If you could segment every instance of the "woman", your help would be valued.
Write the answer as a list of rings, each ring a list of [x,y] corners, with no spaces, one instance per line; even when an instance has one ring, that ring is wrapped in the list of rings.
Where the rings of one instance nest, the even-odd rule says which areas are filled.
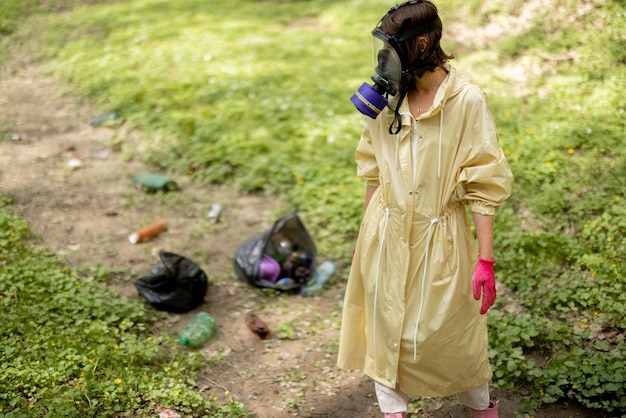
[[[377,91],[387,91],[390,101],[380,114],[367,120],[356,151],[358,175],[367,181],[365,210],[346,291],[338,363],[343,369],[359,369],[373,379],[380,407],[386,417],[406,417],[408,395],[435,397],[458,394],[460,401],[470,409],[472,417],[497,417],[497,402],[490,400],[488,384],[492,374],[488,358],[486,312],[495,301],[493,234],[494,211],[509,197],[513,177],[499,145],[494,123],[484,93],[447,62],[451,57],[440,48],[442,29],[436,6],[429,1],[413,0],[390,9],[372,34],[384,41],[374,79]],[[465,207],[471,210],[478,243],[477,251]],[[401,73],[393,74],[401,66]]]

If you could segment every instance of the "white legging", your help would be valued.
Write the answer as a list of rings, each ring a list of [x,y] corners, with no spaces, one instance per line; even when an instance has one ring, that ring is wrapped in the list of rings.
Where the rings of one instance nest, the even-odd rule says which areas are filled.
[[[408,395],[383,385],[375,381],[375,387],[377,398],[380,408],[383,413],[406,412],[408,408]],[[457,395],[460,401],[465,406],[477,410],[484,410],[488,408],[490,403],[489,388],[489,383],[484,384],[484,385],[462,392]]]

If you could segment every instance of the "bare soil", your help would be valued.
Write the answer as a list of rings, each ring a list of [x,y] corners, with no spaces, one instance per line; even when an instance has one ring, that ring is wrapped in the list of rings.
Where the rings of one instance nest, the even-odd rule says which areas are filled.
[[[0,188],[14,197],[16,213],[27,220],[42,245],[65,257],[69,268],[102,264],[126,274],[112,274],[109,286],[122,298],[143,302],[133,284],[137,278],[149,274],[150,267],[159,263],[158,250],[177,252],[197,262],[209,276],[210,286],[203,305],[189,314],[172,314],[161,324],[163,331],[174,334],[199,310],[207,311],[217,319],[218,333],[202,351],[207,356],[207,365],[200,378],[200,390],[208,397],[225,398],[226,393],[245,404],[252,417],[381,417],[371,381],[358,372],[344,372],[334,366],[340,319],[338,306],[342,302],[345,280],[334,280],[320,296],[312,298],[290,295],[272,296],[251,288],[236,277],[233,270],[233,255],[244,240],[267,229],[281,213],[281,202],[270,196],[243,195],[230,188],[209,187],[193,183],[186,173],[165,173],[180,185],[180,190],[164,195],[149,195],[137,189],[132,180],[135,174],[156,171],[142,162],[139,153],[151,139],[124,126],[94,127],[87,122],[98,113],[89,102],[62,93],[63,84],[39,71],[37,63],[23,57],[14,59],[14,69],[3,73],[0,79]],[[465,417],[466,413],[455,398],[427,399],[411,416],[439,418]],[[147,243],[132,245],[127,239],[130,232],[157,219],[166,219],[170,229]],[[573,405],[556,405],[542,409],[535,417],[556,418],[600,416]],[[244,315],[250,309],[267,323],[273,334],[269,340],[262,341],[245,326]],[[492,395],[500,400],[500,417],[519,417],[519,397],[496,389]],[[215,201],[223,206],[221,221],[214,225],[206,218],[209,207]],[[345,277],[346,266],[340,265],[340,276]],[[71,160],[78,160],[81,166],[71,167]],[[97,152],[112,150],[109,156]]]

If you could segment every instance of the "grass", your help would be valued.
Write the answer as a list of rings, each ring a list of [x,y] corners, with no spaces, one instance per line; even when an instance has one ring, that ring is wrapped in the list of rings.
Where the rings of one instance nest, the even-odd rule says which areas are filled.
[[[363,184],[355,178],[353,154],[361,123],[348,98],[373,71],[370,31],[389,4],[380,0],[266,2],[238,0],[232,2],[189,0],[182,2],[158,0],[139,0],[76,5],[53,14],[42,9],[2,43],[24,41],[46,62],[46,70],[64,78],[71,92],[91,98],[103,112],[114,112],[154,138],[143,157],[173,173],[191,173],[197,182],[230,184],[245,192],[275,194],[303,215],[322,252],[348,260],[361,217]],[[527,390],[526,412],[546,403],[574,400],[602,412],[626,410],[625,319],[626,176],[625,115],[626,55],[623,1],[556,1],[552,13],[539,13],[518,28],[513,26],[486,50],[468,38],[466,44],[445,38],[444,48],[462,50],[454,64],[475,79],[488,93],[504,149],[516,177],[513,196],[497,215],[497,277],[510,288],[524,313],[507,312],[499,303],[490,316],[492,359],[497,387]],[[515,17],[527,2],[442,1],[438,2],[447,26],[461,17],[477,28],[497,16]],[[22,402],[30,396],[26,389],[15,389]]]
[[[104,282],[127,272],[94,266],[78,272],[65,265],[61,259],[33,246],[27,225],[10,211],[9,198],[3,196],[0,213],[0,305],[3,315],[0,346],[2,350],[0,372],[0,415],[4,417],[38,417],[49,416],[86,417],[109,417],[131,412],[138,416],[152,416],[157,407],[169,406],[192,416],[245,416],[245,408],[236,401],[224,402],[206,400],[196,389],[194,373],[204,367],[204,360],[199,353],[185,351],[166,333],[159,332],[154,323],[163,316],[137,303],[120,299],[105,286]]]

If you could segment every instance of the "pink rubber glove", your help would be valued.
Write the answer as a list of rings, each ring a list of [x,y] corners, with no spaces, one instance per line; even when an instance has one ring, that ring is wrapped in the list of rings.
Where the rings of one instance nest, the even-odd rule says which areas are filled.
[[[479,313],[484,315],[495,302],[496,298],[496,292],[494,268],[493,267],[495,259],[491,260],[485,259],[479,255],[478,260],[472,280],[473,294],[475,300],[480,300],[482,289],[483,296],[482,305]]]

